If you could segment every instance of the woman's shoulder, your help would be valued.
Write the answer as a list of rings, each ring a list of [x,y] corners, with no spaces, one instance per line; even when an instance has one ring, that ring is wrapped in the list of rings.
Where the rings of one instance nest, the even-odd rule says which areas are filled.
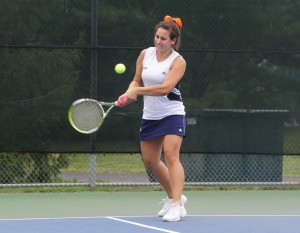
[[[151,51],[151,52],[156,50],[156,47],[149,47],[147,48],[146,49],[146,50]]]
[[[155,52],[156,50],[156,48],[154,47],[149,47],[145,49],[144,48],[145,54],[151,54]]]
[[[174,58],[173,63],[172,61],[172,66],[177,65],[175,66],[179,66],[186,67],[186,62],[184,58],[178,53],[179,54],[175,57]]]
[[[176,58],[177,57],[181,56],[181,55],[178,51],[174,50],[173,49],[172,56]]]
[[[143,50],[142,51],[140,54],[140,56],[141,56],[146,59],[149,58],[150,58],[156,54],[156,48],[154,47],[149,47],[147,48],[146,48]]]

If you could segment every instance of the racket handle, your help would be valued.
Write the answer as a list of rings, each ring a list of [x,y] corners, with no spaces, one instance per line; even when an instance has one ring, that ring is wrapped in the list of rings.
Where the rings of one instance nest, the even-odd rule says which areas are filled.
[[[115,104],[115,105],[119,107],[122,103],[126,102],[126,97],[123,97],[123,99],[122,97],[120,101],[116,101]]]

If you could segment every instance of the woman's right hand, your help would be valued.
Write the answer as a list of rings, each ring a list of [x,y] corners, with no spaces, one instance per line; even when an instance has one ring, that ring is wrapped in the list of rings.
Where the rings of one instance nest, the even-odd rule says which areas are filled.
[[[121,95],[118,99],[119,107],[123,107],[131,103],[136,101],[137,100],[137,96],[135,95],[129,91],[127,91],[127,92]]]

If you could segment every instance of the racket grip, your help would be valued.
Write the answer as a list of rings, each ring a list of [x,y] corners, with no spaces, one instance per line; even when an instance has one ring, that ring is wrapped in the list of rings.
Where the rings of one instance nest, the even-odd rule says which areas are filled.
[[[115,103],[117,107],[118,106],[119,107],[122,103],[126,102],[126,97],[123,97],[123,99],[122,97],[120,101],[116,101]]]

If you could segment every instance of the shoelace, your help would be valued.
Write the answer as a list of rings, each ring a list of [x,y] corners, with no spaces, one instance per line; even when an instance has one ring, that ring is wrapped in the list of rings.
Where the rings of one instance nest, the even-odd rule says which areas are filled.
[[[161,199],[163,200],[157,204],[164,204],[170,201],[172,199],[167,198],[163,198],[165,199]]]
[[[182,207],[180,204],[180,202],[176,201],[178,202],[174,202],[173,201],[172,206],[177,206]]]

